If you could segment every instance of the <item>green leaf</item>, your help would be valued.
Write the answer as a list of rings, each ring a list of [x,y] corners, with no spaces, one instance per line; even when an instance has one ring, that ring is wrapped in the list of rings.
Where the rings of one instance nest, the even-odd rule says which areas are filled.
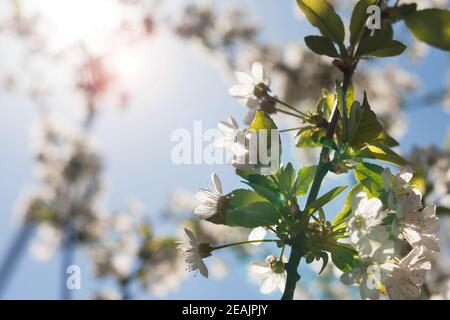
[[[317,199],[306,208],[305,211],[308,211],[310,215],[314,213],[318,210],[323,207],[335,198],[347,188],[347,186],[339,186],[341,187],[337,187],[326,193]]]
[[[355,249],[349,245],[345,244],[339,244],[331,249],[330,251],[333,262],[337,268],[344,272],[350,271],[358,262],[358,254]]]
[[[379,160],[389,162],[400,166],[404,166],[408,165],[408,161],[406,160],[395,152],[381,143],[374,142],[361,152],[360,155],[365,158]]]
[[[324,91],[326,99],[326,104],[328,113],[327,113],[323,115],[328,117],[327,118],[331,117],[332,113],[334,109],[335,103],[335,96],[333,93],[326,90]]]
[[[254,191],[271,202],[279,206],[283,201],[279,194],[277,188],[271,183],[270,179],[265,176],[253,174],[248,176],[248,182],[243,181],[245,183],[254,189]]]
[[[358,43],[364,31],[366,24],[368,18],[367,9],[370,5],[375,4],[378,0],[360,0],[356,5],[353,11],[350,24],[350,33],[351,31],[350,42],[353,47]]]
[[[331,5],[325,0],[296,0],[299,7],[303,12],[311,24],[319,29],[323,36],[335,42],[341,46],[343,46],[343,42],[345,37],[345,32],[344,25],[341,19],[337,14],[332,5]]]
[[[251,228],[262,226],[268,226],[277,224],[281,216],[280,212],[269,202],[254,191],[242,189],[235,190],[227,196],[227,200],[224,211],[215,218],[207,220],[217,224],[222,224],[230,226],[237,226]]]
[[[329,257],[327,253],[325,252],[321,252],[320,257],[322,258],[323,262],[323,264],[318,274],[320,275],[325,269],[328,263],[329,259]]]
[[[228,200],[229,198],[227,205],[227,209],[234,209],[247,206],[247,205],[258,202],[262,202],[266,201],[267,203],[267,200],[255,192],[250,190],[244,189],[236,189],[227,196]]]
[[[406,49],[405,45],[399,41],[390,39],[386,37],[382,34],[378,34],[362,39],[358,48],[356,55],[358,57],[390,57],[397,56],[403,53]]]
[[[296,145],[296,147],[302,148],[305,147],[317,147],[321,146],[320,141],[320,137],[324,136],[326,134],[325,130],[316,130],[315,128],[311,127],[305,127],[307,128],[302,128],[299,132],[298,137],[299,139]]]
[[[332,150],[338,151],[339,149],[339,148],[334,140],[327,137],[321,137],[319,141],[321,145],[326,147]]]
[[[430,45],[448,51],[450,50],[450,11],[438,9],[424,9],[426,10],[417,11],[406,16],[404,20],[407,26],[417,39]]]
[[[338,230],[346,227],[345,222],[349,216],[350,216],[352,211],[351,208],[351,204],[353,196],[353,195],[362,190],[362,184],[358,183],[359,184],[354,185],[347,195],[343,209],[339,212],[337,213],[332,222],[332,226],[334,227],[334,230]]]
[[[296,192],[296,196],[302,196],[306,194],[313,180],[316,173],[317,168],[317,164],[313,166],[307,166],[303,167],[299,170],[295,185]]]
[[[347,114],[349,114],[351,109],[352,104],[353,104],[356,99],[356,95],[355,90],[353,83],[350,83],[350,84],[347,90],[346,97]]]
[[[377,118],[375,113],[371,109],[366,96],[365,94],[364,99],[362,107],[359,103],[353,103],[351,110],[349,129],[349,133],[350,145],[356,148],[360,148],[366,144],[377,140],[383,132],[383,127]]]
[[[233,210],[228,210],[226,214],[225,224],[229,226],[236,226],[249,228],[253,228],[263,226],[269,226],[277,224],[281,216],[280,212],[271,204],[267,202],[257,202],[241,208],[237,208]]]
[[[266,130],[273,129],[277,129],[277,126],[268,114],[261,110],[257,110],[254,118],[251,124],[250,123],[249,129],[256,131],[258,131],[262,129],[268,129]]]
[[[279,133],[276,125],[268,114],[261,110],[257,110],[254,118],[249,127],[249,133],[253,136],[249,139],[257,139],[257,154],[254,154],[255,159],[250,155],[250,161],[255,164],[254,168],[251,168],[252,173],[267,174],[273,174],[278,171],[282,149]],[[278,148],[273,148],[272,142],[278,142]],[[274,159],[274,163],[270,161]],[[274,138],[278,140],[273,141]],[[261,148],[265,148],[262,151]]]
[[[340,57],[332,41],[329,39],[325,37],[321,36],[308,36],[306,37],[305,38],[305,42],[309,49],[310,49],[315,53],[319,55],[325,55],[331,57],[336,58]]]
[[[267,188],[259,185],[247,182],[246,184],[253,188],[255,192],[256,192],[263,197],[272,203],[278,206],[279,206],[283,203],[283,199],[278,193],[273,191],[273,190]]]
[[[291,193],[291,192],[294,187],[296,174],[291,163],[288,163],[288,165],[281,169],[281,173],[279,175],[279,183],[281,191],[285,193]]]
[[[374,35],[378,35],[388,39],[390,39],[392,40],[394,36],[394,30],[391,22],[384,20],[383,20],[381,29],[376,29],[374,33]]]
[[[382,178],[382,173],[384,168],[375,164],[371,163],[362,162],[356,166],[354,173],[356,180],[360,183],[365,186],[372,196],[380,198],[381,194],[384,189]]]
[[[382,131],[384,132],[380,135],[378,140],[385,145],[389,147],[395,147],[399,145],[399,142],[391,136],[385,131]]]

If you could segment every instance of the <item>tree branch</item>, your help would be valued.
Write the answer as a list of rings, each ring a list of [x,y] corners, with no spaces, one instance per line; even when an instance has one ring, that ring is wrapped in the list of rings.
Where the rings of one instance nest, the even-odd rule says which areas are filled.
[[[300,276],[298,272],[298,267],[304,254],[304,250],[302,246],[304,238],[305,232],[301,232],[294,241],[291,250],[289,261],[286,265],[287,278],[282,300],[292,300],[293,298],[297,282],[300,280]],[[323,179],[324,179],[328,172],[329,154],[329,150],[327,147],[323,147],[321,151],[318,166],[316,172],[307,201],[306,206],[307,206],[317,199]],[[343,68],[343,77],[342,88],[344,97],[345,97],[351,82],[357,63],[353,65]],[[333,138],[339,118],[339,111],[336,103],[329,126],[328,125],[326,136],[331,139]],[[304,219],[304,226],[300,229],[305,230],[309,222],[309,216]],[[296,215],[301,217],[302,213],[298,212]]]

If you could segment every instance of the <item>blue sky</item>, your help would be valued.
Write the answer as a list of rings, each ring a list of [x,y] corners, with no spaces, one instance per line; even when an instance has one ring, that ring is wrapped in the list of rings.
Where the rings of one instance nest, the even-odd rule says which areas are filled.
[[[223,184],[226,191],[238,186],[239,181],[230,167],[200,165],[176,166],[171,163],[170,152],[173,145],[170,139],[172,131],[179,128],[185,128],[192,131],[194,121],[202,120],[205,127],[211,128],[216,126],[217,122],[231,115],[237,119],[243,119],[245,110],[227,94],[228,86],[234,81],[223,77],[219,69],[191,46],[174,38],[166,37],[153,47],[160,59],[167,59],[158,72],[172,75],[170,79],[160,82],[155,76],[147,78],[136,84],[136,92],[143,95],[130,109],[105,108],[95,129],[95,135],[100,144],[105,160],[105,177],[107,185],[106,201],[109,208],[116,209],[123,207],[128,198],[136,198],[143,202],[149,215],[156,215],[163,208],[170,190],[177,186],[193,191],[209,182],[210,173],[215,170],[223,179]],[[30,130],[36,115],[34,108],[29,100],[16,95],[0,91],[0,151],[3,156],[0,166],[0,257],[2,257],[17,229],[17,225],[11,215],[22,192],[33,183]],[[58,299],[60,283],[60,255],[56,254],[49,262],[35,262],[26,252],[14,273],[4,298]],[[245,265],[237,268],[230,268],[229,276],[221,281],[190,276],[177,291],[166,298],[180,299],[191,298],[227,299],[278,298],[259,294],[257,286],[247,281]],[[263,38],[282,44],[294,40],[299,40],[313,30],[294,17],[291,1],[244,1],[264,24]],[[415,145],[441,144],[450,129],[450,115],[439,106],[428,108],[424,107],[409,113],[407,119],[410,130],[402,140],[402,150],[407,151]],[[421,92],[432,91],[443,87],[449,63],[449,54],[432,49],[430,55],[422,62],[413,64],[405,58],[389,59],[389,63],[398,63],[421,77],[423,85]],[[82,290],[74,296],[81,298],[88,297],[94,284],[90,281],[89,266],[83,254],[78,252],[77,261],[83,268]],[[219,253],[229,265],[237,266],[237,261],[227,253]],[[164,233],[173,231],[169,226],[162,226],[157,232]],[[164,52],[176,52],[175,56],[164,57]],[[156,298],[138,293],[137,298]],[[154,93],[151,97],[145,96],[148,90]],[[415,97],[409,97],[408,101],[414,102]]]

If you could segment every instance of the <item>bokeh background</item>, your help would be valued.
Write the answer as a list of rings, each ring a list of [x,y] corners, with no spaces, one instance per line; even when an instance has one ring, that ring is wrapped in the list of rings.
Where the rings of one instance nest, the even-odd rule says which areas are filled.
[[[208,185],[211,172],[218,172],[226,192],[240,185],[230,165],[174,165],[170,157],[174,142],[170,139],[174,130],[184,128],[193,133],[194,121],[202,121],[204,129],[216,127],[218,122],[232,116],[241,123],[247,110],[227,94],[227,89],[234,81],[232,69],[248,70],[252,61],[261,60],[274,80],[273,92],[307,111],[320,96],[323,87],[331,88],[335,74],[330,60],[314,57],[303,45],[303,36],[316,33],[297,12],[294,1],[244,0],[217,1],[71,0],[1,0],[0,7],[0,152],[0,262],[6,271],[0,282],[1,299],[114,298],[153,299],[252,299],[279,298],[279,294],[263,296],[249,277],[247,267],[249,260],[263,260],[271,248],[220,252],[206,262],[212,271],[210,279],[187,274],[172,250],[163,248],[160,241],[179,238],[182,224],[201,229],[206,238],[219,242],[229,237],[245,240],[248,231],[240,230],[231,235],[194,222],[191,215],[193,194],[201,186]],[[418,44],[398,23],[395,36],[409,45],[404,56],[380,62],[365,61],[355,81],[359,91],[368,90],[372,106],[381,116],[390,133],[400,141],[399,152],[415,162],[430,200],[439,201],[442,207],[449,206],[450,168],[448,149],[450,122],[450,58],[449,53]],[[76,172],[88,181],[95,181],[92,195],[81,199],[91,219],[83,219],[70,212],[68,217],[77,221],[70,232],[65,221],[54,216],[65,215],[53,187],[76,182],[69,179],[60,181],[77,152],[85,156]],[[302,279],[297,298],[351,298],[355,292],[340,285],[331,267],[318,281],[314,273],[318,266],[302,266]],[[293,161],[297,167],[314,161],[314,151],[295,149],[293,136],[285,134],[283,162]],[[81,289],[66,293],[62,288],[65,275],[64,261],[79,265],[82,271]],[[430,294],[438,295],[449,286],[445,272],[430,280]],[[348,17],[352,0],[335,1],[343,16]],[[448,8],[448,1],[418,1],[419,5]],[[280,129],[294,127],[292,120],[277,115],[277,122]],[[350,178],[342,176],[328,179],[326,189]],[[331,217],[344,202],[341,196],[334,206],[326,209]],[[80,231],[99,225],[96,231],[81,240]],[[49,131],[62,137],[55,146],[48,138]],[[76,236],[71,248],[66,245],[67,231]],[[31,206],[33,199],[42,199],[44,209]],[[442,240],[448,227],[443,214]],[[435,263],[449,266],[446,257]],[[36,211],[52,213],[36,218]]]

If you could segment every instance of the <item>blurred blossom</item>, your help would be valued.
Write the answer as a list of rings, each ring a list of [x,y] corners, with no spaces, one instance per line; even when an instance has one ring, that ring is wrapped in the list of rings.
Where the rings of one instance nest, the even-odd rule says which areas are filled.
[[[421,188],[424,193],[425,202],[428,203],[434,202],[439,206],[450,208],[450,152],[433,147],[414,148],[409,158],[411,163],[419,174],[422,180],[419,179],[416,183]]]
[[[85,62],[83,64],[80,69],[80,73],[79,88],[85,92],[88,97],[94,98],[104,93],[106,90],[112,79],[112,74],[109,73],[104,61],[102,57],[96,56],[92,56],[88,55]]]
[[[228,243],[240,241],[247,238],[250,230],[243,228],[236,228],[223,225],[219,225],[213,224],[207,221],[200,220],[198,223],[198,229],[196,233],[199,238],[202,242],[217,243]],[[239,248],[236,248],[236,250],[251,250],[253,246],[243,246]]]
[[[173,215],[180,213],[189,213],[193,211],[196,205],[196,202],[194,198],[194,194],[184,189],[178,187],[173,190],[170,194],[168,202],[167,211],[168,214]]]
[[[36,231],[36,236],[30,244],[30,252],[36,259],[40,261],[44,261],[50,259],[53,254],[59,246],[62,239],[62,231],[48,223],[44,223],[39,225]]]
[[[125,210],[103,218],[101,222],[103,225],[103,232],[101,236],[94,245],[86,247],[90,256],[94,264],[95,273],[99,276],[114,276],[120,279],[127,279],[134,271],[133,267],[140,250],[140,244],[139,227],[140,229],[139,211],[133,211],[133,205],[129,205]]]
[[[228,269],[225,263],[220,259],[216,257],[210,259],[209,268],[211,276],[215,279],[220,280],[225,279],[228,274]]]
[[[411,58],[411,59],[416,60],[424,58],[429,52],[429,47],[424,43],[414,39],[408,49],[408,53]]]
[[[180,285],[182,280],[186,278],[188,274],[185,269],[183,261],[179,261],[175,260],[174,262],[163,262],[158,264],[152,269],[149,281],[146,282],[145,286],[148,292],[152,294],[160,297],[164,297],[178,289]]]
[[[441,285],[439,290],[438,292],[431,295],[430,299],[433,300],[450,300],[450,279],[449,279]]]
[[[113,289],[105,289],[101,291],[92,296],[91,300],[121,300],[122,298],[121,294],[115,290]]]

